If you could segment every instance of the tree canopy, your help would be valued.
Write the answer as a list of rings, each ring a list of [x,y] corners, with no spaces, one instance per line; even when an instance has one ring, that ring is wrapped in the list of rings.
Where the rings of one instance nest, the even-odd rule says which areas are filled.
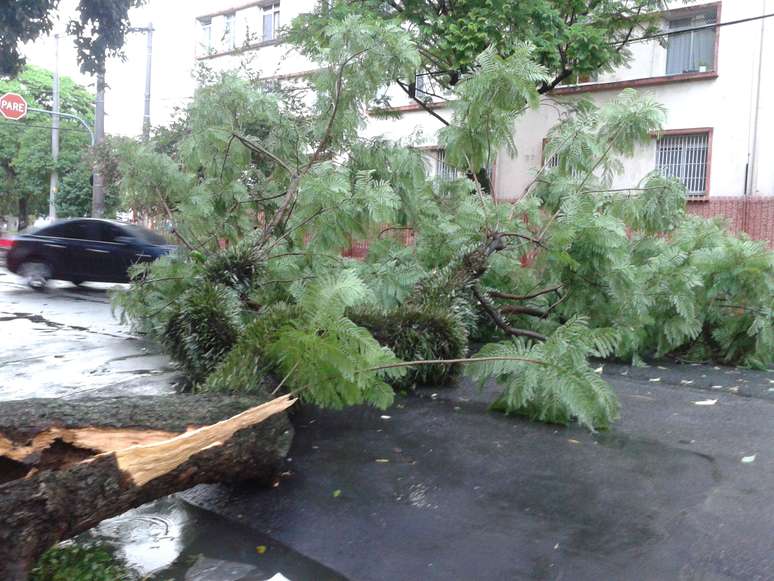
[[[83,72],[95,74],[102,72],[106,58],[120,55],[129,26],[128,12],[130,8],[141,5],[146,0],[79,0],[77,8],[78,16],[67,22],[67,30],[75,39],[79,63]],[[0,8],[0,76],[12,76],[17,74],[26,62],[20,51],[20,44],[34,40],[53,29],[56,11],[59,6],[59,0],[15,0],[4,2]]]
[[[339,19],[354,11],[378,15],[384,19],[403,24],[415,42],[421,61],[415,72],[425,78],[424,89],[416,92],[411,87],[411,93],[419,101],[429,100],[456,83],[473,68],[479,55],[487,48],[502,57],[507,57],[526,43],[532,46],[532,61],[545,67],[546,75],[537,82],[538,93],[546,93],[564,81],[582,78],[623,65],[630,56],[628,44],[635,36],[642,36],[660,31],[659,12],[667,8],[666,0],[473,0],[349,0],[340,2],[319,14],[303,17],[294,25],[310,32],[325,26],[328,19]],[[414,82],[413,75],[399,80],[406,93]]]
[[[31,112],[21,121],[0,120],[0,189],[3,193],[0,199],[0,212],[19,216],[22,227],[28,215],[46,215],[48,211],[49,179],[53,166],[51,155],[51,116],[41,113]],[[91,195],[89,154],[90,140],[88,134],[77,121],[62,118],[60,125],[60,150],[57,167],[60,177],[57,211],[63,216],[88,216]],[[0,80],[0,92],[10,91],[22,94],[32,108],[52,109],[52,72],[38,67],[26,66],[14,80]],[[60,77],[60,107],[63,112],[76,114],[89,122],[93,119],[93,95],[85,88],[67,77]]]

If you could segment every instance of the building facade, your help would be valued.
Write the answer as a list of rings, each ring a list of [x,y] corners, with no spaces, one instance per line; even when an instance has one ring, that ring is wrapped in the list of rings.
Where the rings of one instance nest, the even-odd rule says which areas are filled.
[[[662,13],[664,37],[631,43],[632,58],[626,66],[574,85],[563,85],[543,97],[539,107],[526,113],[514,127],[518,156],[512,157],[502,150],[493,166],[493,189],[499,200],[519,199],[543,163],[552,163],[543,156],[545,137],[558,120],[561,111],[581,97],[602,105],[623,90],[630,87],[652,94],[668,111],[664,130],[624,162],[625,172],[617,178],[614,187],[634,187],[646,174],[655,169],[684,181],[690,201],[708,201],[730,197],[774,195],[774,62],[765,57],[774,54],[774,19],[745,20],[774,12],[774,0],[730,0],[711,2],[698,0],[673,2],[674,9]],[[196,61],[221,70],[245,67],[267,79],[285,79],[305,76],[315,67],[282,44],[280,28],[301,13],[312,11],[320,0],[263,0],[234,5],[222,1],[222,9],[203,11],[196,16]],[[442,176],[455,173],[445,164],[435,136],[442,125],[396,87],[389,90],[391,106],[402,114],[399,119],[372,119],[366,130],[369,136],[382,136],[425,149],[432,170]],[[451,113],[439,104],[438,113],[447,116]],[[219,6],[218,2],[196,2],[205,6]]]

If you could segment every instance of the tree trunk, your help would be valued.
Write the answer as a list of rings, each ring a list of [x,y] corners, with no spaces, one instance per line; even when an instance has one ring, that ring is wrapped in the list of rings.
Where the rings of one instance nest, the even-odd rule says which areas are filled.
[[[18,225],[17,230],[20,232],[28,227],[28,217],[29,213],[28,206],[28,198],[26,193],[19,193],[18,204]]]
[[[204,483],[255,479],[266,484],[272,482],[292,440],[292,429],[283,411],[296,401],[287,395],[256,406],[256,399],[243,397],[175,395],[125,398],[98,398],[77,400],[41,399],[2,403],[0,417],[0,580],[23,580],[40,555],[57,542],[89,529],[103,520],[150,501]]]

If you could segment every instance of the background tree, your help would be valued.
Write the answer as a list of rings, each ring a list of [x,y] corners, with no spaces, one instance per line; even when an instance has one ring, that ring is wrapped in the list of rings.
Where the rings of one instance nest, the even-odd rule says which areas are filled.
[[[564,81],[592,75],[621,66],[630,58],[628,43],[636,36],[646,35],[660,31],[658,12],[668,7],[666,0],[537,0],[526,2],[522,0],[345,0],[322,12],[322,20],[316,16],[310,16],[295,25],[311,28],[324,26],[325,18],[338,18],[353,11],[364,10],[406,25],[417,45],[422,61],[416,73],[426,75],[427,93],[411,91],[417,101],[422,102],[433,96],[433,89],[452,87],[474,67],[478,55],[490,47],[500,57],[507,57],[526,42],[533,46],[532,59],[546,68],[546,76],[537,83],[538,94],[546,93]],[[401,87],[407,92],[414,79],[399,79]]]
[[[77,7],[78,16],[68,22],[68,33],[74,35],[79,62],[84,73],[96,74],[102,71],[106,58],[120,55],[129,26],[128,12],[130,8],[141,5],[145,0],[80,0]],[[52,30],[56,11],[59,5],[59,0],[15,0],[4,2],[0,6],[0,76],[12,76],[18,73],[26,62],[20,51],[19,44],[31,41]]]
[[[0,199],[0,212],[19,216],[20,228],[26,225],[27,216],[47,215],[48,210],[49,180],[53,164],[51,156],[51,117],[45,114],[30,112],[22,121],[0,120],[0,189],[3,193]],[[60,153],[56,168],[61,176],[57,201],[58,211],[63,216],[88,216],[91,194],[89,152],[89,136],[78,122],[62,118],[60,133]],[[27,65],[15,80],[0,80],[0,92],[12,91],[23,95],[31,107],[46,109],[52,108],[52,72],[41,68]],[[93,95],[84,87],[77,84],[68,77],[61,77],[60,82],[61,111],[76,114],[90,122],[93,118]]]

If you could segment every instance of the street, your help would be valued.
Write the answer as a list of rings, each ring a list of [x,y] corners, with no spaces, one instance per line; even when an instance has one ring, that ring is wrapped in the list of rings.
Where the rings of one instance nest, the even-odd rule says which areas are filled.
[[[124,285],[88,284],[80,287],[64,282],[51,281],[46,292],[35,292],[18,278],[0,267],[0,402],[28,398],[139,395],[172,393],[179,378],[166,357],[147,341],[137,337],[111,313],[110,292],[122,292]],[[105,521],[80,537],[84,541],[97,541],[111,545],[136,574],[165,580],[178,579],[189,581],[228,580],[253,575],[264,580],[279,571],[293,580],[308,579],[331,580],[341,579],[335,573],[267,536],[227,520],[212,512],[195,508],[173,495]],[[257,555],[255,546],[265,547],[266,555]]]
[[[387,413],[363,407],[333,413],[302,405],[294,417],[297,435],[281,485],[268,490],[248,486],[204,485],[113,518],[83,536],[110,543],[138,573],[160,579],[265,579],[278,570],[291,579],[534,579],[770,579],[774,464],[770,452],[774,431],[774,373],[712,366],[665,363],[636,368],[619,364],[605,364],[603,373],[621,398],[622,418],[610,431],[594,434],[576,427],[549,426],[487,411],[496,386],[479,391],[467,383],[402,398]],[[0,275],[0,316],[3,332],[0,354],[0,400],[173,392],[177,376],[167,359],[111,316],[109,290],[120,292],[121,286],[92,285],[81,288],[58,282],[43,294],[30,290],[5,272]]]
[[[177,377],[168,360],[146,341],[133,336],[128,328],[111,315],[109,291],[121,291],[122,285],[93,284],[77,287],[65,282],[52,282],[45,293],[32,291],[19,278],[0,268],[0,318],[2,333],[0,337],[0,401],[36,397],[62,397],[158,394],[173,391]]]

